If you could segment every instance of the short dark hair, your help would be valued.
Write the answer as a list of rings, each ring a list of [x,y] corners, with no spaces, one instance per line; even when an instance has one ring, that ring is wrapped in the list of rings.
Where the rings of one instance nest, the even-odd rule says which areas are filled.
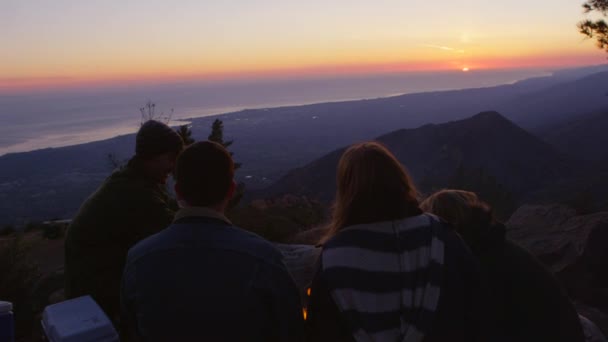
[[[234,172],[234,163],[230,154],[221,144],[209,141],[203,141],[192,144],[183,151],[178,158],[176,168],[176,181],[181,195],[190,205],[197,206],[210,206],[218,204],[224,199],[230,188],[233,180]]]

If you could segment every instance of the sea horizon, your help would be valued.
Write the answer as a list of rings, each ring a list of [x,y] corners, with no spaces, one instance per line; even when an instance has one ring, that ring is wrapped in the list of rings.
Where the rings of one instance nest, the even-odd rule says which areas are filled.
[[[0,155],[69,146],[98,141],[136,132],[141,121],[139,110],[148,100],[156,103],[157,113],[172,114],[171,126],[187,123],[191,119],[225,114],[248,109],[259,109],[380,98],[409,94],[499,86],[537,77],[550,76],[559,69],[545,70],[535,68],[531,69],[450,71],[366,75],[286,80],[250,80],[223,82],[201,82],[193,81],[165,84],[106,87],[98,89],[80,89],[0,95],[0,118],[4,123],[0,128]]]

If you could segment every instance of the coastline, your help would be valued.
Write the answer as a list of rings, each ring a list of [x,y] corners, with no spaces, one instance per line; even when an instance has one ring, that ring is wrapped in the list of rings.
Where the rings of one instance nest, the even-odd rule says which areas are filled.
[[[207,118],[237,115],[241,113],[272,111],[315,105],[347,103],[359,101],[389,99],[402,96],[422,96],[430,94],[507,87],[516,87],[527,84],[533,87],[544,84],[556,84],[577,79],[591,74],[608,70],[607,65],[600,64],[583,67],[545,70],[536,68],[487,70],[474,70],[467,72],[420,73],[353,75],[348,77],[287,80],[265,80],[216,83],[197,81],[169,84],[148,85],[133,89],[119,88],[82,89],[64,93],[59,90],[53,90],[53,95],[40,93],[24,94],[17,97],[0,95],[0,108],[4,109],[0,117],[5,123],[0,128],[0,158],[9,154],[72,146],[101,141],[135,133],[139,126],[141,118],[137,108],[150,99],[161,108],[174,110],[172,126]]]
[[[278,109],[330,103],[352,102],[373,99],[384,99],[398,96],[462,90],[476,88],[489,88],[514,84],[521,81],[541,77],[550,77],[552,73],[535,69],[533,70],[519,70],[515,72],[519,77],[505,79],[488,83],[483,77],[473,83],[479,83],[476,87],[466,86],[446,85],[436,82],[441,86],[436,86],[432,79],[442,74],[421,74],[422,80],[418,86],[406,83],[408,75],[402,80],[398,75],[388,75],[387,83],[399,81],[403,82],[402,91],[391,89],[376,89],[383,79],[378,75],[367,84],[363,82],[356,84],[350,89],[346,89],[349,85],[345,82],[349,79],[316,80],[269,82],[262,82],[260,88],[268,86],[264,93],[265,97],[256,98],[247,103],[232,105],[184,105],[175,109],[174,119],[170,122],[172,126],[203,118],[224,116],[246,111],[273,110]],[[13,125],[21,128],[28,136],[19,136],[19,131],[9,127],[4,137],[13,137],[15,141],[4,144],[0,140],[0,157],[14,153],[30,152],[42,149],[65,147],[110,139],[118,136],[132,134],[138,130],[140,115],[127,114],[134,111],[121,107],[107,114],[98,110],[89,114],[90,119],[83,114],[75,113],[70,116],[76,123],[67,120],[65,128],[49,129],[38,134],[28,132],[28,128],[40,126],[44,127],[44,123],[38,123],[34,118],[20,125]],[[325,82],[327,87],[341,87],[337,95],[324,93],[317,89],[307,94],[297,91],[298,87],[324,86]],[[471,77],[484,74],[484,70],[477,72],[470,72],[465,75],[450,73],[449,76],[455,78]],[[293,88],[272,96],[273,91],[280,92],[282,82]],[[187,91],[191,93],[204,92],[204,90],[194,88]],[[162,106],[170,102],[160,99],[158,104]],[[495,73],[487,72],[486,77],[497,77]],[[504,78],[502,74],[507,71],[496,73]],[[236,103],[243,101],[237,98]],[[253,90],[255,85],[249,85]],[[52,126],[49,122],[45,126]],[[83,108],[83,113],[88,111]],[[95,121],[105,122],[100,124]]]

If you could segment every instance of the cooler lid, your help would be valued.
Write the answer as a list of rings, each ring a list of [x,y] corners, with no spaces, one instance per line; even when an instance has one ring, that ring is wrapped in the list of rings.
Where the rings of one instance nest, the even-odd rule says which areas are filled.
[[[51,342],[81,342],[90,341],[109,342],[118,341],[118,335],[111,322],[102,310],[90,296],[84,296],[52,305],[46,307],[43,313],[42,325],[47,336]]]

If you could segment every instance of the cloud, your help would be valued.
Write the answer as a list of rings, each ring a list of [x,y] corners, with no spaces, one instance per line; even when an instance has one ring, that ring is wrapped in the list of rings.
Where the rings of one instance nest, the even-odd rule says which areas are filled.
[[[465,52],[464,50],[452,48],[451,47],[443,46],[432,44],[424,44],[423,47],[431,48],[435,49],[439,49],[445,51],[454,52],[462,54],[466,53]]]

